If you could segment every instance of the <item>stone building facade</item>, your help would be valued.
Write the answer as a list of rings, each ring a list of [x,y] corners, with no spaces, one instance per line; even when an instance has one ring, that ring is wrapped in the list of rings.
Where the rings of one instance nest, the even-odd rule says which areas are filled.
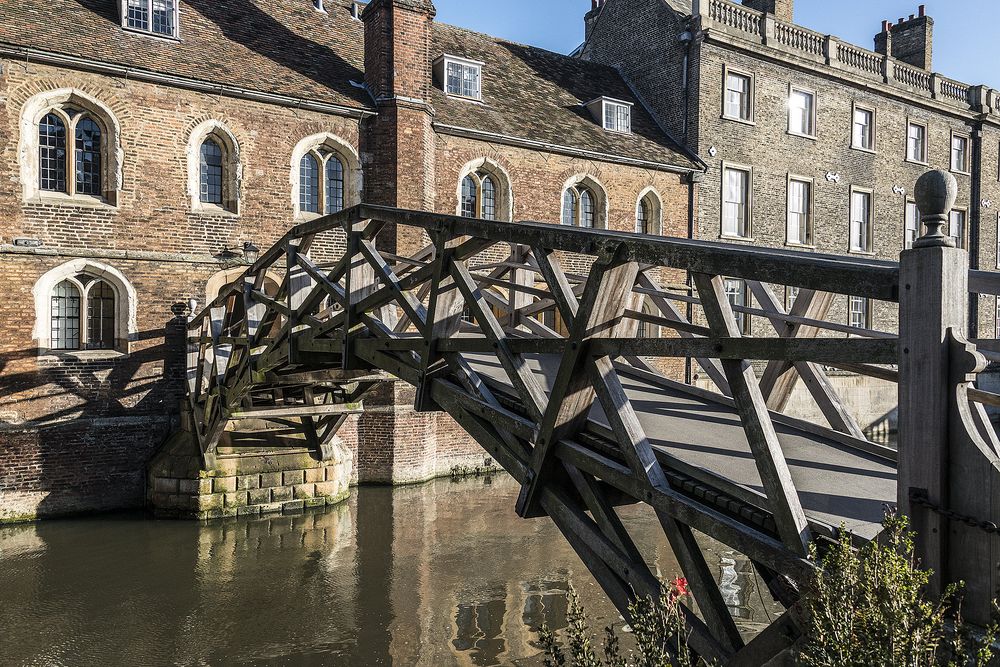
[[[970,252],[972,267],[993,270],[1000,266],[997,231],[1000,223],[1000,91],[956,81],[932,71],[933,21],[922,6],[910,17],[883,23],[871,51],[793,24],[794,0],[599,0],[587,16],[587,38],[579,53],[583,58],[617,67],[671,133],[709,165],[699,188],[694,235],[699,239],[896,260],[916,231],[912,190],[917,178],[930,168],[949,169],[958,180],[960,195],[952,232]],[[833,307],[832,318],[892,332],[896,325],[892,309],[877,303],[851,303],[843,296]],[[972,323],[973,335],[991,337],[997,334],[998,304],[994,297],[982,297]],[[766,327],[765,322],[754,321],[751,328]]]
[[[145,465],[179,425],[187,317],[239,275],[252,248],[267,248],[293,224],[363,201],[432,211],[559,222],[566,191],[587,192],[594,202],[593,225],[634,231],[639,199],[655,202],[654,233],[687,236],[693,175],[703,170],[692,151],[676,144],[616,69],[439,24],[430,0],[376,0],[365,6],[345,0],[217,3],[212,0],[27,0],[0,5],[0,271],[8,295],[0,307],[0,521],[142,505],[146,494]],[[353,463],[351,482],[408,482],[483,464],[484,454],[448,417],[413,413],[407,390],[389,385],[340,431]],[[631,112],[629,125],[610,132],[584,105],[604,97]],[[216,485],[186,484],[215,508],[221,494],[229,498],[232,474]],[[462,190],[467,177],[492,180],[491,207]],[[244,498],[244,504],[272,507],[289,492],[276,485],[268,498]],[[422,240],[401,235],[379,241],[410,251]],[[464,72],[456,91],[439,73]],[[173,493],[182,483],[173,477],[159,491]]]
[[[950,230],[969,252],[972,268],[1000,269],[1000,91],[956,81],[933,71],[933,21],[921,5],[912,16],[882,23],[871,51],[794,24],[794,0],[595,0],[586,18],[586,41],[578,51],[579,57],[617,67],[667,130],[706,162],[707,170],[698,186],[693,238],[741,244],[893,260],[920,232],[912,191],[916,180],[928,169],[944,168],[956,175],[960,195]],[[894,384],[833,370],[830,377],[842,400],[863,427],[878,427],[891,418],[897,401]],[[827,318],[844,325],[893,332],[897,327],[895,306],[840,294],[834,300]],[[970,330],[972,337],[1000,337],[1000,299],[980,295],[972,300]],[[800,382],[785,410],[794,416],[823,419]],[[725,281],[732,303],[753,308],[758,305],[741,280]],[[774,335],[773,327],[763,317],[743,316],[744,333]],[[775,286],[775,294],[789,309],[797,291]],[[703,387],[712,385],[694,366],[690,376]],[[825,331],[820,335],[841,336],[845,333]]]

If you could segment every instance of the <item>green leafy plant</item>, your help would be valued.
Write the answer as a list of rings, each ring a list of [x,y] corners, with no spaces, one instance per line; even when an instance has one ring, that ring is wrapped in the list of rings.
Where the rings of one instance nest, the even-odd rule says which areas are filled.
[[[650,597],[638,599],[630,605],[629,612],[636,647],[635,654],[627,659],[623,654],[620,639],[611,627],[606,628],[600,657],[594,646],[594,640],[588,628],[584,610],[574,589],[570,588],[565,650],[561,644],[560,637],[543,626],[541,633],[541,642],[545,652],[545,667],[694,667],[708,664],[695,656],[688,647],[686,629],[679,603],[689,595],[687,581],[681,577],[664,586],[668,593],[657,599]]]
[[[914,556],[914,534],[910,531],[906,517],[888,514],[884,522],[884,542],[872,541],[859,550],[853,548],[850,535],[843,530],[839,540],[820,558],[814,545],[810,556],[819,566],[805,598],[808,615],[805,639],[799,658],[801,664],[813,667],[881,667],[986,664],[992,656],[990,648],[998,629],[994,626],[976,639],[959,617],[961,586],[950,585],[939,600],[930,599],[923,590],[932,573],[919,568]]]
[[[993,657],[992,646],[1000,630],[997,624],[979,631],[963,623],[960,613],[960,585],[950,585],[939,599],[931,599],[925,591],[932,573],[921,569],[914,556],[914,536],[905,517],[890,513],[885,517],[883,541],[872,541],[860,549],[854,549],[850,533],[842,529],[839,540],[821,555],[814,544],[810,556],[818,568],[803,598],[806,613],[804,635],[799,648],[798,663],[810,667],[915,667],[987,665]],[[707,664],[689,650],[680,602],[690,594],[685,579],[678,579],[663,587],[670,592],[657,600],[647,597],[630,605],[635,652],[627,658],[623,655],[620,637],[607,627],[600,654],[588,629],[584,611],[575,590],[570,589],[565,648],[559,637],[543,626],[541,637],[547,667],[701,667]]]

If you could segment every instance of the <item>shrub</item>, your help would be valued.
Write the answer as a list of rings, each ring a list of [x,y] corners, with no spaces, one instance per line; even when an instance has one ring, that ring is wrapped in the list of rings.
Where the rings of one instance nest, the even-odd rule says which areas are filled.
[[[949,586],[939,600],[930,599],[924,591],[932,573],[920,569],[914,557],[914,536],[905,517],[887,514],[883,542],[871,542],[855,551],[849,532],[842,530],[840,538],[820,557],[814,544],[810,556],[818,567],[803,599],[807,617],[798,662],[809,667],[915,667],[985,665],[992,659],[991,647],[999,631],[996,624],[978,634],[962,622],[960,612],[960,585]],[[594,646],[578,596],[571,587],[567,620],[568,654],[564,652],[558,637],[543,626],[541,637],[547,667],[700,667],[709,664],[692,653],[687,644],[686,630],[679,604],[689,594],[685,579],[677,579],[668,586],[669,594],[657,601],[649,597],[635,601],[629,608],[636,648],[634,657],[623,658],[620,639],[610,627],[606,629],[600,658]]]
[[[819,559],[814,544],[810,558],[819,565],[805,598],[808,615],[804,644],[799,657],[801,663],[811,667],[878,667],[986,664],[992,655],[990,650],[996,631],[995,626],[976,640],[960,618],[960,586],[950,585],[939,600],[930,599],[923,590],[932,573],[919,569],[914,556],[914,536],[905,517],[889,513],[884,522],[884,543],[870,542],[859,550],[853,549],[850,535],[842,530],[840,539]]]
[[[559,637],[543,626],[540,639],[545,650],[545,667],[674,667],[694,667],[708,664],[694,656],[688,647],[685,624],[679,607],[680,601],[689,595],[686,579],[676,579],[667,586],[668,594],[655,600],[650,597],[641,598],[630,604],[629,610],[636,648],[634,657],[627,659],[622,654],[620,639],[610,627],[606,628],[602,651],[603,657],[599,657],[585,619],[585,612],[574,589],[570,587],[567,620],[568,657],[560,645]]]

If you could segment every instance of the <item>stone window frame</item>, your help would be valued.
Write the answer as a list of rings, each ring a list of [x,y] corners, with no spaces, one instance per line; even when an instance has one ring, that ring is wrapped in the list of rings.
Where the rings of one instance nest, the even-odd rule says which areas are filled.
[[[187,186],[192,212],[200,214],[241,216],[243,169],[240,144],[235,135],[224,122],[214,119],[203,122],[192,130],[186,148],[187,176]],[[207,203],[201,200],[201,147],[208,138],[214,140],[223,150],[223,205]]]
[[[791,313],[795,303],[800,293],[801,287],[789,285],[785,287],[785,309],[786,313]]]
[[[727,64],[723,64],[722,95],[722,110],[720,118],[726,120],[741,123],[752,126],[756,126],[756,77],[753,71],[730,66]],[[726,98],[728,90],[728,80],[730,74],[745,77],[749,79],[749,119],[727,115],[726,110]]]
[[[483,85],[483,70],[485,66],[485,62],[454,55],[445,52],[433,62],[433,73],[440,83],[441,90],[450,98],[479,102],[483,99],[482,91]],[[448,67],[451,63],[464,68],[473,68],[477,73],[476,79],[477,87],[474,95],[451,92],[448,87]]]
[[[816,182],[815,178],[789,172],[786,177],[786,216],[785,245],[789,247],[816,249],[815,236],[815,214]],[[807,242],[794,242],[789,240],[790,205],[791,182],[807,183],[809,187],[809,198],[807,214],[808,218],[807,225]]]
[[[875,255],[874,246],[875,206],[875,196],[874,189],[856,186],[851,185],[850,192],[848,218],[848,254],[871,256]],[[868,226],[866,244],[866,248],[859,250],[853,248],[854,196],[859,193],[863,193],[869,196]]]
[[[789,87],[787,100],[786,127],[786,135],[813,140],[818,139],[818,95],[816,90],[790,82]],[[811,96],[812,100],[811,116],[810,120],[812,133],[802,133],[793,131],[791,127],[791,109],[790,102],[794,93],[804,93]]]
[[[997,269],[1000,269],[1000,211],[997,214],[996,226],[995,231],[996,231],[995,244],[996,258],[995,265]]]
[[[966,132],[960,132],[952,130],[950,134],[949,147],[949,170],[954,173],[962,175],[971,175],[971,168],[972,158],[971,154],[972,146],[971,134]],[[954,144],[956,139],[961,139],[965,141],[965,148],[964,152],[965,162],[964,169],[956,168],[954,161],[955,153]]]
[[[462,186],[466,177],[470,175],[486,174],[493,178],[497,191],[497,200],[495,204],[496,214],[495,221],[513,222],[514,216],[514,200],[511,177],[506,169],[498,162],[487,157],[481,157],[472,160],[463,165],[458,173],[456,194],[457,198],[456,215],[462,216]]]
[[[110,265],[94,260],[80,258],[64,263],[49,270],[37,280],[32,290],[34,303],[35,319],[33,338],[36,342],[39,356],[70,356],[85,360],[103,359],[126,356],[130,353],[132,342],[138,339],[137,311],[137,295],[135,289],[122,272]],[[55,287],[66,279],[75,284],[80,293],[82,305],[81,310],[81,347],[86,341],[84,322],[85,318],[86,290],[75,277],[84,274],[108,284],[115,294],[115,344],[111,350],[61,350],[51,349],[51,296]]]
[[[878,111],[876,107],[858,103],[855,100],[852,104],[850,123],[850,148],[859,151],[874,154],[878,153]],[[859,110],[867,112],[871,114],[871,148],[867,148],[856,144],[854,131],[855,125],[855,116]]]
[[[734,309],[733,312],[737,326],[742,336],[748,336],[752,335],[753,325],[752,314],[741,312],[735,310],[736,307],[747,308],[753,308],[753,296],[746,280],[741,278],[723,277],[723,290],[730,305]],[[737,303],[733,296],[737,296],[742,299],[742,303]],[[733,290],[729,287],[736,285],[737,289]]]
[[[662,210],[663,212],[662,197],[654,186],[648,186],[642,190],[637,198],[636,203],[635,229],[636,233],[640,233],[638,215],[639,207],[645,199],[652,205],[649,217],[652,224],[653,231],[648,233],[648,235],[655,236],[663,236],[663,221]]]
[[[961,239],[959,239],[960,243],[959,248],[967,250],[969,246],[970,226],[969,208],[966,206],[954,206],[949,213],[947,235],[954,239],[955,237],[951,235],[951,222],[952,216],[958,213],[963,214],[962,222],[963,226]]]
[[[333,152],[338,156],[344,168],[344,198],[343,205],[345,210],[361,203],[363,188],[363,171],[358,153],[354,146],[333,132],[324,132],[308,136],[300,140],[292,151],[289,177],[291,202],[294,220],[299,222],[316,219],[325,215],[322,211],[318,213],[301,211],[300,202],[300,166],[302,158],[308,153],[324,148]],[[321,172],[321,182],[325,189],[325,172]]]
[[[1000,339],[1000,295],[995,297],[994,319],[995,331],[995,338]]]
[[[140,35],[172,41],[181,41],[180,0],[173,0],[172,23],[173,30],[171,34],[156,32],[152,30],[152,9],[151,5],[154,0],[145,0],[149,14],[149,20],[150,24],[149,29],[144,29],[131,26],[128,25],[128,6],[129,0],[119,0],[119,7],[121,26],[123,30]]]
[[[77,206],[118,207],[123,181],[124,150],[121,145],[121,127],[115,115],[110,108],[85,92],[74,88],[62,88],[39,93],[28,100],[22,108],[20,118],[20,132],[18,152],[23,201],[27,202]],[[80,109],[97,123],[101,130],[101,196],[74,193],[75,185],[75,158],[72,154],[70,136],[71,124],[65,109]],[[57,114],[67,127],[67,177],[68,193],[41,190],[39,180],[39,126],[42,119],[50,113]]]
[[[754,174],[755,170],[752,165],[723,161],[721,168],[719,210],[720,230],[719,239],[748,242],[754,242]],[[748,173],[746,200],[746,222],[747,232],[746,236],[734,235],[725,233],[725,201],[726,173],[731,170],[742,171]]]
[[[907,117],[905,134],[904,135],[904,159],[907,162],[924,166],[929,166],[929,124],[925,121],[917,120],[911,117]],[[924,131],[923,136],[923,161],[912,158],[910,154],[910,126],[915,126],[922,127]]]
[[[871,298],[848,295],[847,300],[847,325],[860,329],[871,330],[873,327],[873,301]],[[852,319],[854,314],[852,307],[854,300],[859,300],[863,303],[864,309],[863,314],[865,320],[862,327],[855,324]]]
[[[903,228],[902,245],[902,250],[910,249],[913,245],[907,246],[906,233],[907,235],[907,214],[911,205],[916,213],[916,224],[914,237],[914,241],[921,236],[922,222],[920,212],[916,205],[915,199],[911,197],[904,197],[904,204]]]
[[[593,229],[608,230],[609,214],[609,201],[606,188],[594,176],[587,174],[578,174],[569,178],[563,185],[560,191],[560,213],[559,220],[562,225],[565,209],[565,196],[567,191],[571,189],[578,189],[582,186],[590,191],[594,198],[595,217]],[[577,214],[574,221],[574,227],[580,227],[580,206],[578,200],[577,207]]]

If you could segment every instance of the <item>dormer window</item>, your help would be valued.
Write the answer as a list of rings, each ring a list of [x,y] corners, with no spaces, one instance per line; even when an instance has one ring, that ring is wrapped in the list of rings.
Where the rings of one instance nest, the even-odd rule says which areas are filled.
[[[178,0],[121,0],[121,12],[123,28],[165,37],[176,38],[178,31]]]
[[[467,59],[449,55],[443,55],[434,64],[435,77],[441,84],[447,95],[475,100],[481,100],[482,62]]]
[[[585,105],[590,111],[593,116],[602,126],[605,130],[614,132],[631,133],[631,113],[632,103],[611,98],[601,97],[590,102]]]

